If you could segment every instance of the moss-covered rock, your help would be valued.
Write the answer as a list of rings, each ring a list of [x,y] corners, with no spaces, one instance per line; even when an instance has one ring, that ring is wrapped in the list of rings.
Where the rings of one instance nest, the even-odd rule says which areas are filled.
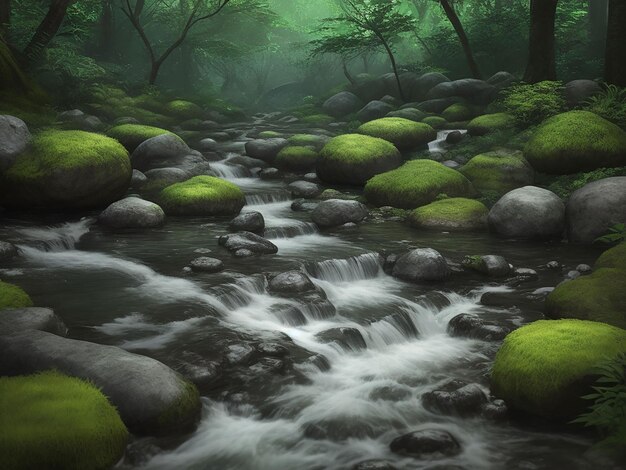
[[[305,171],[314,168],[318,157],[318,153],[310,147],[298,146],[289,146],[284,148],[279,152],[274,161],[275,166],[281,169],[293,171]]]
[[[487,228],[487,222],[488,210],[486,206],[480,202],[475,200],[463,198],[452,198],[436,201],[418,208],[411,212],[408,218],[410,224],[416,228],[457,231],[464,231],[481,230]]]
[[[420,121],[430,126],[435,129],[441,129],[448,125],[448,121],[444,118],[439,116],[429,116],[425,118]]]
[[[445,194],[450,197],[465,197],[474,195],[474,189],[470,181],[457,171],[431,160],[414,160],[406,163],[399,168],[373,177],[366,184],[364,194],[368,201],[378,206],[390,206],[407,209],[413,209],[431,203],[441,194]]]
[[[121,144],[112,138],[89,132],[48,130],[34,136],[29,150],[18,157],[15,162],[0,178],[0,202],[3,206],[36,209],[67,209],[103,207],[121,198],[129,187],[132,173],[128,152]]]
[[[546,315],[551,318],[571,318],[604,322],[622,328],[626,328],[626,267],[626,243],[622,243],[605,252],[595,263],[593,273],[561,284],[546,298]]]
[[[306,134],[295,134],[287,139],[290,145],[295,146],[308,146],[313,147],[317,150],[321,150],[326,143],[330,140],[330,137],[324,135]]]
[[[508,129],[515,127],[516,122],[515,117],[507,113],[497,113],[493,114],[488,114],[476,117],[469,122],[468,129],[469,134],[473,136],[482,136],[497,131]]]
[[[456,122],[467,121],[473,118],[475,114],[474,110],[469,106],[465,104],[461,103],[455,103],[445,109],[442,113],[442,117],[446,119],[449,122]]]
[[[0,310],[29,307],[33,306],[33,303],[29,295],[18,286],[0,281]]]
[[[395,117],[387,117],[367,122],[356,129],[359,133],[383,139],[392,143],[400,150],[411,149],[426,145],[427,143],[436,139],[437,134],[435,130],[427,124],[412,121],[407,119]]]
[[[171,134],[171,132],[161,128],[143,125],[133,124],[124,124],[113,127],[107,131],[107,135],[117,140],[131,153],[143,142],[153,137],[164,134]]]
[[[316,168],[318,176],[322,181],[332,183],[362,185],[373,176],[396,168],[402,164],[402,157],[398,150],[390,143],[382,139],[358,134],[346,134],[331,139],[323,148],[318,159]]]
[[[496,151],[478,155],[474,157],[462,167],[458,170],[469,179],[477,190],[481,192],[494,191],[499,194],[503,194],[522,186],[532,185],[534,181],[534,172],[532,168],[519,152]]]
[[[283,137],[283,134],[279,132],[268,130],[267,131],[263,131],[258,134],[258,138],[263,139],[275,138],[279,138]]]
[[[312,115],[304,116],[301,120],[301,122],[314,125],[326,125],[336,120],[331,116],[323,114],[314,114]]]
[[[111,468],[122,456],[128,439],[128,432],[115,409],[94,385],[76,378],[71,378],[51,371],[29,376],[7,377],[0,378],[0,451],[2,455],[3,468],[8,470],[45,468],[98,470]]]
[[[189,101],[183,100],[175,100],[168,102],[165,106],[165,113],[178,118],[188,119],[195,118],[199,118],[203,117],[204,113],[201,107],[196,104]]]
[[[245,204],[245,197],[240,188],[233,184],[220,178],[208,176],[197,176],[186,181],[168,186],[160,192],[159,200],[166,214],[171,215],[237,215]]]
[[[620,353],[626,352],[626,330],[601,323],[576,320],[541,320],[522,327],[507,336],[495,359],[491,379],[491,388],[493,393],[504,400],[510,408],[526,413],[543,417],[568,421],[575,418],[590,405],[580,397],[590,392],[590,388],[595,378],[595,367],[607,360],[615,357]]]
[[[538,171],[551,174],[569,174],[592,170],[605,167],[617,167],[626,165],[626,132],[614,124],[593,113],[586,111],[570,111],[553,117],[547,120],[539,127],[525,147],[524,154],[529,163]]]

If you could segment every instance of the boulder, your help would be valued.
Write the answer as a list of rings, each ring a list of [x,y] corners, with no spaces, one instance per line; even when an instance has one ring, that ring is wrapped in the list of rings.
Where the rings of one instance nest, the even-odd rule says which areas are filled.
[[[312,148],[307,146],[288,146],[280,150],[273,163],[279,168],[288,171],[299,172],[308,171],[316,167],[315,166],[318,158],[318,152]]]
[[[0,170],[5,170],[11,166],[19,155],[25,151],[31,139],[31,135],[26,124],[20,119],[16,117],[8,115],[0,115]]]
[[[423,101],[430,90],[441,83],[449,82],[449,79],[443,74],[436,72],[430,72],[425,74],[424,74],[415,81],[409,92],[411,99],[418,101]]]
[[[312,182],[304,181],[296,181],[289,184],[288,188],[291,192],[292,197],[296,198],[300,198],[311,199],[315,198],[321,194],[322,190],[318,185]]]
[[[483,230],[487,228],[487,218],[489,211],[481,202],[475,200],[462,198],[450,198],[434,202],[418,208],[411,212],[408,219],[410,224],[416,228],[451,231],[468,231]]]
[[[169,186],[162,190],[158,198],[166,214],[171,215],[237,215],[245,204],[245,196],[239,187],[225,180],[210,176],[196,176],[186,181]]]
[[[493,114],[487,114],[476,117],[468,123],[468,133],[472,136],[483,136],[495,132],[514,128],[516,124],[515,118],[511,114],[505,113],[495,113]]]
[[[245,147],[246,154],[250,157],[261,160],[267,163],[271,163],[282,149],[288,145],[288,141],[283,138],[271,138],[269,139],[258,139],[246,142]]]
[[[496,73],[487,79],[487,84],[488,83],[494,86],[498,89],[506,88],[514,83],[519,81],[515,76],[508,72],[504,71],[501,71]]]
[[[565,208],[563,203],[557,195],[548,190],[532,186],[526,186],[506,193],[492,208],[488,217],[489,228],[495,233],[506,238],[537,239],[543,240],[550,239],[558,239],[562,236],[565,226]]]
[[[26,308],[10,309],[0,310],[0,331],[3,334],[14,333],[29,330],[39,330],[49,332],[61,336],[66,336],[68,329],[59,317],[55,315],[53,310],[46,308],[28,307]]]
[[[132,172],[131,182],[130,187],[136,189],[141,188],[142,185],[146,183],[148,179],[145,174],[141,172],[138,170],[133,169]]]
[[[165,134],[173,134],[165,129],[156,127],[129,123],[119,124],[113,127],[106,132],[107,136],[111,137],[117,140],[131,153],[142,143],[151,138]]]
[[[197,272],[214,273],[222,271],[224,269],[224,265],[222,261],[218,259],[209,257],[200,257],[191,261],[190,266],[193,272]]]
[[[447,134],[445,139],[445,143],[454,145],[462,141],[464,137],[465,134],[460,131],[452,131]]]
[[[161,207],[152,202],[141,199],[137,197],[128,197],[110,205],[99,215],[98,219],[99,223],[113,228],[144,228],[155,227],[163,225],[165,221],[165,215]]]
[[[481,256],[466,256],[462,262],[463,267],[485,274],[492,277],[503,277],[508,275],[511,271],[510,265],[504,257],[496,255],[485,255]]]
[[[357,223],[361,221],[367,216],[368,212],[367,208],[359,202],[351,200],[330,199],[321,202],[311,213],[312,221],[322,228],[338,226],[348,223]]]
[[[439,429],[425,429],[416,431],[397,437],[390,443],[390,450],[395,453],[418,458],[429,458],[451,456],[458,455],[461,451],[461,446],[457,439],[447,431]]]
[[[445,259],[440,253],[433,249],[429,248],[418,248],[410,251],[399,257],[394,266],[392,272],[392,276],[411,282],[434,281],[441,281],[447,279],[450,274],[450,270]]]
[[[468,104],[462,103],[455,103],[445,109],[440,115],[449,122],[461,122],[468,121],[474,117],[477,113]]]
[[[204,138],[198,142],[198,146],[197,148],[201,151],[209,152],[214,151],[218,148],[218,143],[214,139],[208,138]]]
[[[533,184],[534,180],[534,170],[523,157],[520,152],[512,152],[503,150],[499,150],[478,155],[470,159],[459,171],[471,181],[475,189],[481,192],[490,191],[494,191],[499,194],[503,194],[520,187]]]
[[[316,287],[308,276],[304,273],[300,271],[295,270],[278,274],[274,276],[269,280],[268,289],[271,294],[276,294],[281,295],[288,294],[288,295],[301,293],[315,291]]]
[[[16,246],[8,242],[0,241],[0,261],[6,261],[11,259],[17,256],[19,252]]]
[[[482,411],[483,406],[489,402],[488,397],[479,385],[474,383],[466,384],[456,380],[452,380],[437,389],[424,393],[421,397],[421,402],[425,409],[431,412],[445,415],[474,416],[479,415]]]
[[[175,183],[185,181],[191,177],[190,173],[180,168],[157,168],[144,172],[147,179],[146,183],[141,188],[146,191],[153,191],[160,190]]]
[[[370,102],[357,112],[357,119],[362,122],[366,122],[385,117],[388,113],[394,110],[394,107],[391,105],[382,101],[375,100]]]
[[[568,239],[572,242],[581,243],[591,243],[597,238],[607,233],[612,226],[626,223],[626,176],[602,179],[588,184],[574,192],[568,200],[566,208],[566,219]]]
[[[504,339],[509,331],[506,329],[498,326],[485,323],[478,315],[472,314],[459,314],[450,320],[447,327],[447,331],[450,336],[477,339],[487,341],[500,341]]]
[[[453,96],[453,97],[434,99],[429,99],[422,102],[417,105],[417,109],[427,113],[432,113],[439,114],[452,105],[456,103],[463,103],[466,101],[462,98]]]
[[[240,253],[239,256],[244,257],[253,254],[259,255],[262,254],[274,254],[278,252],[278,248],[270,241],[262,237],[251,232],[242,231],[234,234],[223,235],[219,239],[219,244],[237,255],[237,252],[245,250],[250,253]]]
[[[366,343],[361,333],[357,328],[343,327],[339,327],[326,330],[316,334],[318,340],[324,343],[334,343],[346,351],[359,351],[367,348]]]
[[[573,108],[585,103],[591,97],[602,92],[602,88],[596,81],[585,79],[578,79],[566,83],[565,88],[565,95],[568,105]]]
[[[404,108],[399,110],[388,113],[385,117],[393,117],[407,119],[415,122],[419,122],[426,117],[427,117],[426,113],[415,108]]]
[[[363,107],[362,101],[354,94],[348,91],[344,91],[334,95],[325,101],[322,107],[325,113],[334,117],[339,118],[356,112]]]
[[[133,152],[131,156],[132,167],[143,172],[151,169],[175,166],[181,159],[190,154],[191,150],[181,138],[173,134],[162,134],[151,138],[141,143]]]
[[[0,350],[5,360],[0,363],[0,374],[9,376],[30,374],[51,369],[55,369],[64,374],[90,381],[106,395],[118,411],[123,421],[132,432],[139,434],[160,434],[179,433],[192,427],[200,416],[200,402],[198,392],[194,386],[162,363],[150,358],[130,353],[120,348],[65,338],[44,331],[31,330],[0,337]]]
[[[462,79],[449,82],[444,82],[437,85],[430,90],[426,96],[427,100],[439,99],[453,97],[461,97],[475,104],[485,105],[490,103],[495,97],[497,91],[494,86],[482,80],[474,79]]]
[[[251,211],[242,213],[229,222],[229,229],[234,232],[238,232],[242,231],[258,233],[262,232],[265,227],[265,221],[262,213],[255,211]]]

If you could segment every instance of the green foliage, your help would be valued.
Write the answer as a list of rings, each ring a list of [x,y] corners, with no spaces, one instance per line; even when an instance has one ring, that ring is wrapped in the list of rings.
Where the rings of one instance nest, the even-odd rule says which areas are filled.
[[[29,307],[33,306],[33,303],[29,295],[18,286],[0,281],[0,310],[5,309]]]
[[[626,88],[621,88],[614,85],[607,85],[602,92],[589,98],[584,106],[586,110],[593,112],[625,129],[626,129]]]
[[[8,470],[44,468],[99,470],[112,467],[123,454],[129,435],[116,410],[95,386],[82,380],[65,376],[53,371],[49,371],[30,376],[0,377],[0,451],[3,456],[3,468]]]
[[[594,240],[595,242],[610,243],[608,244],[616,243],[620,243],[626,241],[626,226],[623,222],[619,224],[616,224],[609,228],[608,233]]]
[[[435,130],[427,124],[415,122],[407,119],[394,117],[387,117],[367,122],[361,126],[356,130],[360,133],[374,137],[381,138],[392,143],[399,149],[410,149],[426,145],[429,142],[435,140],[437,134]]]
[[[542,175],[538,182],[546,186],[550,190],[565,200],[575,191],[590,183],[601,179],[618,176],[626,176],[626,167],[619,167],[617,168],[600,168],[592,171],[554,177],[549,177],[546,175]]]
[[[562,82],[544,81],[534,84],[517,84],[503,90],[496,106],[503,111],[513,115],[518,122],[524,126],[529,126],[540,122],[565,110],[566,103],[563,94],[563,86]]]

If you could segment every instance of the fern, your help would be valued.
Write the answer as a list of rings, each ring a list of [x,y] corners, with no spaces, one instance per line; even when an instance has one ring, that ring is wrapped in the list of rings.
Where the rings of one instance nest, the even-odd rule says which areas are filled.
[[[586,102],[586,109],[599,115],[623,128],[626,128],[626,88],[618,87],[614,85],[606,85],[602,92],[589,98]]]

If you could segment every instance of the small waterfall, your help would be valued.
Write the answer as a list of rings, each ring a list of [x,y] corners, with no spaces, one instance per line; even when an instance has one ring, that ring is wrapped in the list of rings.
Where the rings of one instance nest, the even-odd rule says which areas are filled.
[[[309,222],[300,222],[292,219],[292,224],[288,226],[278,227],[269,227],[265,229],[265,237],[272,240],[278,239],[291,238],[303,235],[308,235],[315,234],[319,232],[317,225]]]
[[[291,198],[288,192],[284,191],[286,192],[275,193],[246,194],[246,202],[247,206],[265,205],[289,201],[291,201]],[[248,207],[243,210],[249,209]]]
[[[253,176],[249,169],[241,165],[237,165],[226,163],[222,161],[210,163],[211,168],[218,176],[226,179],[243,178],[247,178]]]
[[[451,132],[455,132],[455,130],[447,130],[437,132],[437,140],[431,141],[428,145],[428,149],[431,154],[440,153],[444,153],[444,145],[447,137]],[[463,134],[467,134],[467,130],[456,130],[457,131]]]
[[[63,251],[74,249],[76,245],[84,235],[90,231],[90,227],[96,220],[92,218],[84,218],[77,222],[69,222],[56,226],[52,226],[44,228],[36,227],[19,229],[18,232],[29,241],[35,241],[43,250],[52,252]]]
[[[333,259],[307,265],[306,269],[309,274],[314,277],[325,281],[336,282],[345,282],[349,281],[374,278],[380,275],[382,271],[381,256],[377,253],[367,253],[345,259]]]

